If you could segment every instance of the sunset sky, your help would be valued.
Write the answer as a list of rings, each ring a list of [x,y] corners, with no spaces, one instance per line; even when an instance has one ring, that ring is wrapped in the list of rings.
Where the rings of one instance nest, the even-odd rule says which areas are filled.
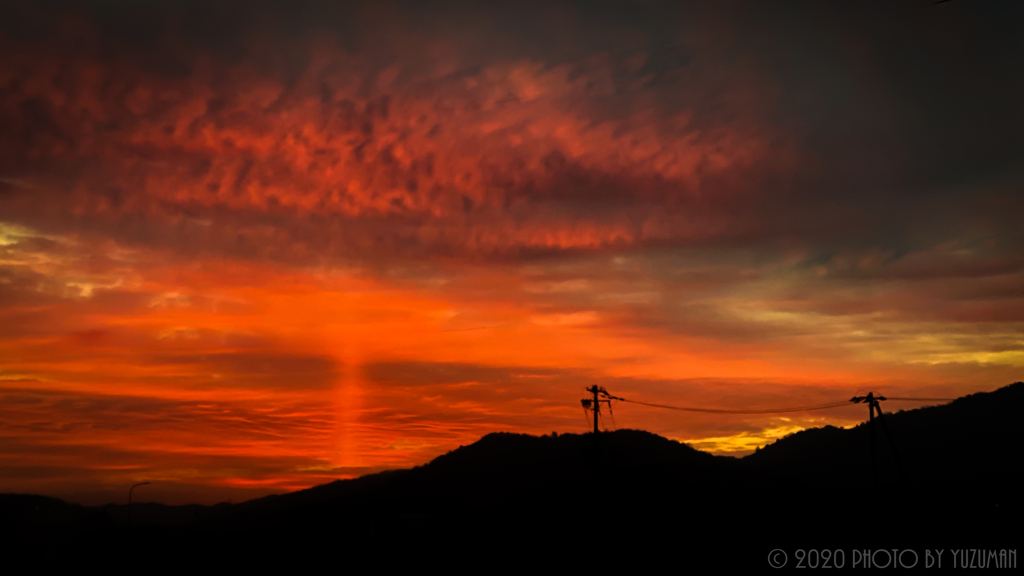
[[[0,11],[0,491],[41,493],[89,504],[123,501],[132,482],[150,481],[138,497],[169,503],[237,501],[387,469],[415,466],[490,432],[586,432],[581,389],[595,383],[622,397],[661,404],[748,409],[840,402],[859,392],[948,397],[997,388],[1024,377],[1024,2],[901,0],[838,2],[478,2],[107,2],[5,1]],[[867,416],[863,406],[777,416],[692,414],[617,403],[605,427],[645,429],[716,453],[740,455],[803,427],[856,424]]]

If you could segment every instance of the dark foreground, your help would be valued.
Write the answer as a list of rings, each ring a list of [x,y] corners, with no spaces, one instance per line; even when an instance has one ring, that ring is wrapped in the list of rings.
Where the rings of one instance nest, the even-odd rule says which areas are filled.
[[[769,569],[769,556],[791,568],[802,562],[807,567],[879,568],[895,550],[897,566],[925,568],[929,554],[949,569],[954,560],[982,562],[976,550],[1020,550],[1022,542],[1021,453],[1024,384],[1018,383],[990,393],[971,395],[946,405],[886,415],[901,461],[896,461],[879,435],[879,483],[870,479],[869,427],[816,429],[795,434],[743,459],[716,457],[646,432],[626,430],[603,434],[544,436],[493,434],[415,469],[383,473],[234,505],[168,507],[155,504],[134,505],[131,528],[125,525],[125,506],[82,507],[39,496],[1,495],[0,510],[5,547],[40,564],[125,561],[192,565],[215,558],[230,563],[258,564],[273,559],[336,566],[447,566],[466,564],[490,572],[510,564],[563,561],[573,566],[663,566],[672,573],[695,569]]]

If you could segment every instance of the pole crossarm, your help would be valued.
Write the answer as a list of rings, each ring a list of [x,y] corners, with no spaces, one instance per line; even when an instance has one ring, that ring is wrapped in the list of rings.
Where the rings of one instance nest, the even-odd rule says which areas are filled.
[[[611,400],[615,398],[608,393],[604,388],[595,385],[585,389],[592,394],[592,398],[585,398],[580,401],[586,413],[588,411],[593,412],[593,430],[595,434],[599,433],[599,424],[600,406],[602,403],[607,405],[610,415],[612,410],[611,405]]]
[[[871,452],[871,466],[873,483],[878,486],[877,459],[877,453],[875,445],[875,426],[874,422],[876,412],[882,428],[883,434],[892,453],[904,483],[907,481],[906,473],[884,417],[880,402],[887,400],[917,400],[926,401],[939,399],[911,398],[889,398],[869,392],[866,396],[854,396],[849,402],[856,403],[866,403],[869,407],[869,428]]]

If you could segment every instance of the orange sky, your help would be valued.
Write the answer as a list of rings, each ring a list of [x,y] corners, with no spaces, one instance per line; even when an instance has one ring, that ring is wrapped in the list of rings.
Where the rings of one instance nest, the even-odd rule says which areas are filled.
[[[584,432],[581,389],[596,382],[618,395],[650,402],[721,408],[766,408],[840,401],[867,389],[893,395],[957,396],[1019,381],[1024,363],[1024,250],[1009,218],[1020,205],[1021,179],[995,164],[925,158],[935,135],[912,123],[894,137],[842,112],[847,98],[801,84],[755,41],[679,31],[692,52],[684,65],[651,48],[544,54],[458,30],[439,30],[396,7],[386,17],[369,8],[360,16],[387,34],[354,46],[328,27],[292,37],[264,29],[239,31],[230,51],[178,31],[140,48],[104,27],[101,13],[59,20],[60,37],[5,37],[0,72],[0,410],[0,491],[45,493],[88,503],[116,502],[131,483],[148,479],[147,497],[169,503],[235,501],[385,469],[417,465],[492,431]],[[620,403],[605,427],[642,428],[719,453],[740,454],[807,426],[856,424],[864,415],[858,407],[780,417],[674,413]],[[867,94],[872,119],[900,110],[914,87],[839,39],[825,51]],[[912,37],[937,66],[970,69],[971,50],[966,63],[947,55],[950,40],[923,25]],[[969,115],[950,122],[938,139],[975,146],[955,131],[983,120]],[[988,131],[993,150],[1005,145],[998,131]],[[743,26],[712,19],[733,33]],[[944,80],[922,79],[922,91]]]

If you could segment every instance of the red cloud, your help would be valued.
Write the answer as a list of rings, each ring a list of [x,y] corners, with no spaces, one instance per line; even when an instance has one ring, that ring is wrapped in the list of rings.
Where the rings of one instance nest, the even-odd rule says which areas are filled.
[[[496,62],[480,69],[445,73],[393,65],[383,69],[323,41],[301,49],[301,69],[268,71],[259,56],[228,65],[199,54],[192,55],[187,75],[159,74],[126,56],[113,59],[34,47],[16,47],[0,66],[0,81],[4,86],[0,123],[8,127],[0,141],[4,174],[50,191],[44,195],[25,186],[8,186],[11,209],[56,211],[95,222],[137,217],[172,219],[192,213],[195,222],[225,226],[256,244],[280,245],[280,234],[295,242],[299,223],[320,227],[318,249],[345,253],[389,237],[392,251],[403,242],[477,254],[519,248],[588,248],[714,234],[693,217],[716,203],[736,201],[724,181],[767,160],[767,134],[752,122],[698,126],[686,101],[667,108],[637,99],[625,105],[611,97],[644,81],[641,74],[615,79],[609,62],[551,66],[531,61]],[[340,235],[326,223],[361,221]],[[210,244],[231,243],[208,232]],[[59,196],[59,205],[39,206]]]

